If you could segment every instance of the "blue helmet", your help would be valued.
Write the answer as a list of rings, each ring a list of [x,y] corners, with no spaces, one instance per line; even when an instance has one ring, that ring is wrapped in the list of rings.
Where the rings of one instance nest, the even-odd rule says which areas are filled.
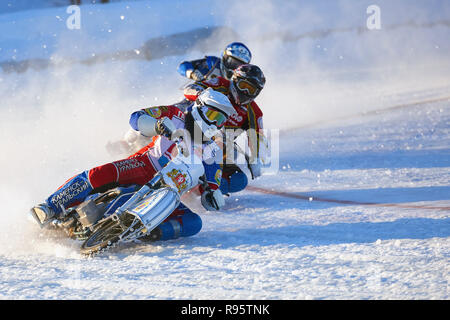
[[[241,65],[250,63],[252,56],[250,51],[247,46],[240,42],[233,42],[226,46],[225,50],[223,51],[222,56],[221,70],[224,77],[230,80],[233,74],[233,70]]]

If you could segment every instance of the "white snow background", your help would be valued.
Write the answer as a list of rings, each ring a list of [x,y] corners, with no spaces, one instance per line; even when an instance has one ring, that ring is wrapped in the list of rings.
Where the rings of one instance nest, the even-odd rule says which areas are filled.
[[[67,66],[37,69],[31,67],[20,72],[0,70],[0,204],[0,299],[448,299],[450,274],[450,36],[450,5],[448,1],[375,1],[381,11],[381,30],[367,30],[367,8],[374,1],[160,1],[127,1],[81,6],[81,30],[68,30],[66,6],[48,8],[49,1],[33,1],[32,11],[25,1],[6,0],[0,7],[0,65],[40,58],[55,63],[71,59]],[[128,246],[90,260],[79,255],[79,243],[42,230],[28,217],[29,207],[40,202],[67,179],[80,171],[113,160],[104,147],[108,141],[119,140],[128,128],[129,113],[146,106],[170,104],[180,100],[185,80],[176,71],[179,62],[209,54],[218,55],[228,40],[216,33],[211,37],[208,52],[197,49],[158,59],[109,59],[92,65],[79,62],[116,51],[132,50],[140,57],[139,49],[149,39],[215,26],[231,28],[252,50],[254,63],[263,68],[268,83],[257,100],[265,115],[265,127],[279,132],[279,140],[272,141],[279,151],[279,167],[250,182],[250,186],[305,196],[307,200],[260,193],[249,189],[231,196],[222,212],[208,212],[197,208],[203,220],[203,230],[194,237],[140,246]],[[354,201],[345,205],[338,201]]]

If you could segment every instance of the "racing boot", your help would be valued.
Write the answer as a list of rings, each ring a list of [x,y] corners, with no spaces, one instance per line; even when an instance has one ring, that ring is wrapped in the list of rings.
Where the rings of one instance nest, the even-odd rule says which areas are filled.
[[[31,208],[31,210],[30,211],[32,215],[36,220],[39,224],[42,227],[52,220],[56,215],[54,211],[48,204],[44,203],[43,203]]]
[[[93,189],[89,182],[88,171],[82,173],[75,176],[70,179],[48,198],[42,203],[32,208],[31,213],[38,223],[42,227],[55,218],[59,218],[65,208],[69,207],[77,202],[82,202],[89,194]]]

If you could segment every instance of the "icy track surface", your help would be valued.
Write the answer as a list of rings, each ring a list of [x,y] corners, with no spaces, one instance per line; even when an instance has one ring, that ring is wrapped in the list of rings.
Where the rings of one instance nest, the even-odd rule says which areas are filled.
[[[204,229],[195,237],[144,246],[123,247],[118,251],[93,259],[84,259],[77,254],[77,243],[43,233],[37,234],[24,252],[1,249],[1,298],[173,299],[448,299],[450,236],[450,193],[449,132],[450,110],[445,102],[401,110],[394,113],[360,118],[348,123],[297,131],[294,138],[282,140],[281,170],[277,176],[264,175],[254,185],[307,194],[316,197],[383,203],[400,203],[444,207],[448,210],[432,210],[346,205],[299,200],[248,192],[243,192],[230,198],[226,208],[220,213],[203,213]],[[295,158],[287,151],[291,148],[304,151]],[[375,144],[371,151],[363,150],[361,145]],[[323,151],[335,147],[337,152]]]
[[[44,199],[69,177],[94,166],[115,160],[105,151],[107,141],[120,139],[128,129],[129,114],[145,106],[170,104],[180,100],[184,80],[175,72],[179,62],[209,54],[218,55],[225,44],[221,36],[211,39],[211,51],[193,50],[179,56],[167,56],[149,61],[143,58],[126,61],[112,59],[91,65],[75,63],[65,68],[29,69],[19,73],[0,70],[0,204],[0,299],[449,299],[450,259],[450,100],[450,66],[450,27],[435,22],[450,20],[449,1],[376,1],[382,7],[383,29],[376,32],[343,32],[320,34],[313,31],[365,27],[366,9],[373,1],[301,1],[279,6],[277,1],[260,0],[250,3],[254,14],[242,9],[242,1],[215,2],[195,0],[186,8],[185,2],[154,0],[82,6],[82,29],[74,32],[65,27],[65,7],[0,13],[0,63],[40,58],[58,61],[75,56],[81,60],[117,50],[137,50],[146,40],[212,26],[228,26],[242,32],[241,39],[252,48],[254,63],[260,65],[269,79],[257,102],[263,108],[265,126],[279,132],[279,170],[268,170],[249,186],[299,196],[306,200],[256,192],[250,188],[231,196],[222,212],[204,212],[193,199],[185,199],[202,216],[203,228],[195,237],[145,245],[124,246],[91,260],[79,256],[80,243],[41,229],[27,217],[29,208]],[[418,22],[412,26],[390,27],[410,21]],[[409,107],[374,112],[401,104]],[[300,37],[311,32],[318,37]],[[201,11],[205,19],[197,19]]]

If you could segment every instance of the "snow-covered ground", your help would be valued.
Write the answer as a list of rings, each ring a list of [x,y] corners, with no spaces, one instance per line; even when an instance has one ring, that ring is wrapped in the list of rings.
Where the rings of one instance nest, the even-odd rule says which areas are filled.
[[[67,30],[65,7],[1,13],[0,18],[0,64],[35,59],[58,61],[71,58],[71,64],[14,72],[0,71],[0,117],[1,147],[0,200],[2,204],[0,243],[0,299],[449,299],[450,263],[450,104],[450,27],[441,21],[450,20],[450,8],[447,1],[380,1],[382,30],[364,31],[370,1],[328,1],[290,2],[282,6],[270,1],[229,2],[225,5],[198,0],[187,6],[182,2],[138,1],[81,6],[81,30]],[[80,62],[94,55],[141,48],[147,40],[200,28],[231,27],[252,49],[255,63],[260,65],[267,77],[267,86],[257,100],[265,114],[265,124],[274,134],[279,166],[249,184],[254,187],[306,197],[306,200],[248,190],[231,196],[222,212],[207,212],[197,207],[203,219],[203,230],[195,237],[140,246],[127,246],[94,259],[85,259],[78,254],[79,243],[40,229],[28,217],[29,207],[43,199],[70,176],[92,166],[113,160],[104,147],[108,141],[119,139],[128,128],[128,114],[143,106],[169,104],[181,98],[180,87],[187,82],[174,71],[180,61],[208,54],[218,54],[226,42],[218,34],[211,36],[206,52],[193,48],[185,53],[149,60],[140,58],[124,60],[108,58],[92,65]],[[312,36],[307,32],[333,29],[333,33]]]

